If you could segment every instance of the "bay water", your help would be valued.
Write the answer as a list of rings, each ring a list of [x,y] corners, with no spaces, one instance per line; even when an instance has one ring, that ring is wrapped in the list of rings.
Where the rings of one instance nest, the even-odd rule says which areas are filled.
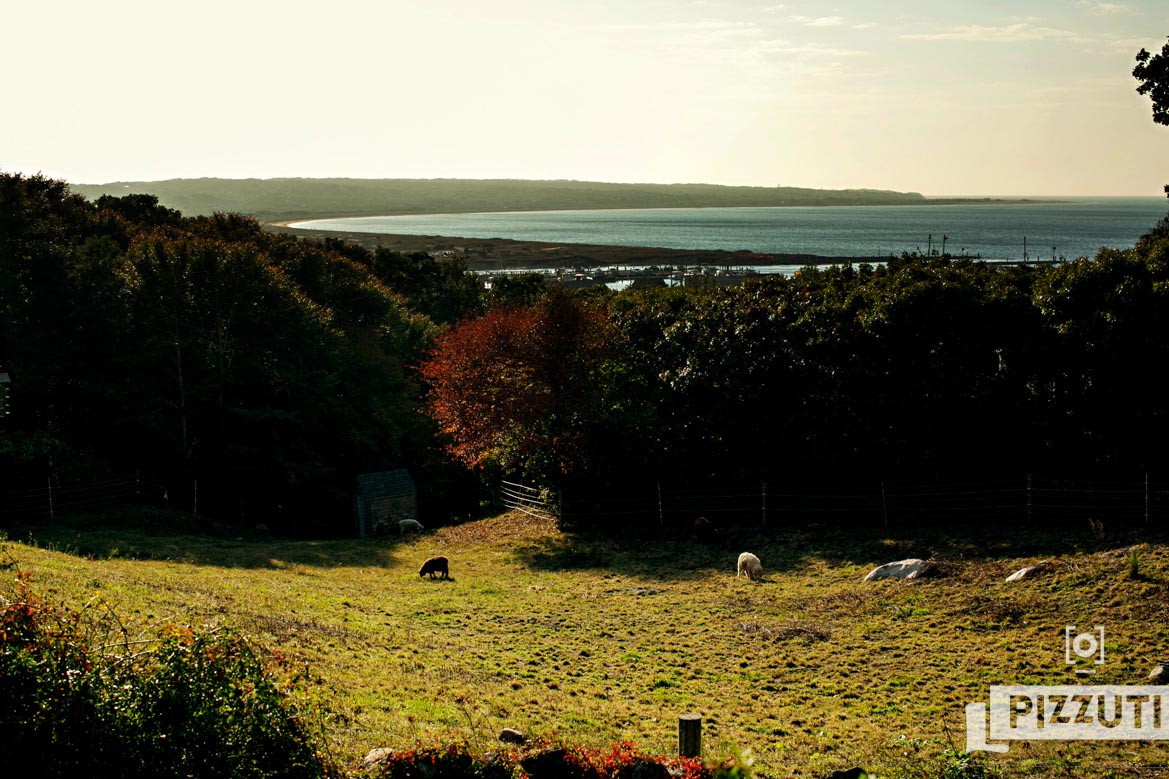
[[[1140,198],[1072,198],[1023,204],[971,203],[936,205],[649,209],[514,212],[365,217],[305,221],[292,225],[322,230],[570,243],[815,255],[826,257],[886,257],[943,247],[950,253],[995,261],[1067,259],[1094,255],[1100,247],[1127,248],[1169,211],[1169,201],[1162,197]]]

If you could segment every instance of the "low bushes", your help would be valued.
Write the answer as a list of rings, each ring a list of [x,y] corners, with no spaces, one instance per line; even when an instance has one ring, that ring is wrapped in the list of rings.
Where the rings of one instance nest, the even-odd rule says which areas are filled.
[[[116,617],[94,600],[79,612],[51,604],[32,592],[27,574],[20,573],[11,591],[0,594],[0,714],[0,776],[113,778],[160,777],[284,777],[306,779],[335,776],[337,772],[317,747],[319,740],[290,695],[299,679],[279,657],[264,657],[237,633],[222,629],[200,632],[170,624],[148,638],[131,638]]]
[[[747,779],[750,775],[750,758],[738,758],[716,763],[704,763],[699,759],[665,758],[641,754],[627,741],[602,750],[567,748],[546,744],[511,752],[495,752],[478,757],[464,744],[416,748],[382,755],[373,766],[367,766],[363,775],[371,779],[510,779],[517,776],[529,779]]]

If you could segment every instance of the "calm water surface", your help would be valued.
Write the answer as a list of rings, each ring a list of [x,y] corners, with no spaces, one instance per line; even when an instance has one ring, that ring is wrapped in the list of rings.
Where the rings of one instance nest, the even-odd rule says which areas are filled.
[[[693,249],[745,250],[766,253],[802,253],[832,257],[883,257],[921,250],[938,248],[946,235],[946,251],[994,260],[1023,260],[1025,238],[1028,259],[1092,256],[1101,246],[1127,248],[1169,211],[1169,201],[1162,197],[1142,198],[1102,198],[1023,205],[975,205],[798,207],[602,210],[368,217],[308,221],[296,224],[313,229],[476,238],[505,238],[531,241]]]

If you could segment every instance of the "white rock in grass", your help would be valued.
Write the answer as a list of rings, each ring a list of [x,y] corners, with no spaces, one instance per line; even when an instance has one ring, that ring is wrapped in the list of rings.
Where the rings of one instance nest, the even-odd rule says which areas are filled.
[[[369,772],[386,765],[393,759],[396,753],[395,750],[388,748],[375,748],[366,755],[361,764],[361,771]]]
[[[874,569],[865,577],[863,581],[873,581],[885,578],[894,578],[912,580],[927,575],[935,570],[936,564],[920,559],[912,558],[882,565]]]
[[[1021,581],[1034,575],[1045,571],[1050,568],[1050,564],[1047,560],[1037,564],[1023,568],[1013,573],[1005,579],[1006,582],[1014,582]]]
[[[501,742],[517,744],[522,744],[527,741],[527,737],[521,732],[513,728],[503,728],[498,737]]]

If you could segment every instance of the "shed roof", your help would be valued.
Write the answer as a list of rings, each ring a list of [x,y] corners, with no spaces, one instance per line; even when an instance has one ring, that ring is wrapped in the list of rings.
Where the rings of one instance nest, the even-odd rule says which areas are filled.
[[[416,489],[408,469],[399,469],[391,471],[362,474],[357,476],[359,492],[367,499],[375,499],[389,497],[397,497],[416,494]]]

